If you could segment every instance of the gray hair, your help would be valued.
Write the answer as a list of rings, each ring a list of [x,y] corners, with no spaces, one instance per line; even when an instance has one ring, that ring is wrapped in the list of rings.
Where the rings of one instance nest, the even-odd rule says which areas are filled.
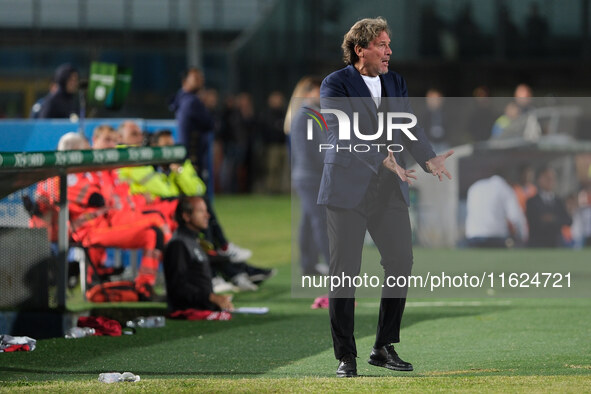
[[[57,149],[58,151],[79,150],[88,148],[88,143],[87,139],[76,132],[68,132],[61,137],[58,143]]]
[[[381,17],[376,18],[367,18],[357,21],[345,35],[341,47],[343,50],[343,59],[346,64],[353,65],[359,61],[359,58],[355,52],[355,46],[358,45],[363,48],[367,48],[372,41],[384,31],[391,37],[391,33],[386,20]]]

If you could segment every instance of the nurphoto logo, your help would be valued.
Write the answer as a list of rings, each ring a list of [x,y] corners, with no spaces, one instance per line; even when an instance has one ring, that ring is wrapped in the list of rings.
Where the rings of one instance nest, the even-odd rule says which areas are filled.
[[[380,140],[385,132],[387,141],[393,141],[393,134],[395,130],[403,132],[410,140],[417,141],[417,139],[409,129],[417,125],[417,119],[414,114],[405,112],[377,112],[377,119],[378,126],[376,132],[372,134],[365,134],[360,130],[359,123],[359,112],[353,112],[353,126],[351,129],[351,121],[348,115],[343,111],[335,109],[323,109],[319,112],[305,106],[306,113],[310,118],[307,122],[307,140],[313,140],[314,124],[315,122],[323,133],[328,130],[328,126],[323,114],[331,114],[335,116],[338,122],[338,131],[336,137],[339,142],[348,141],[352,140],[351,130],[353,131],[354,139],[362,141],[375,141]],[[404,147],[400,144],[393,144],[375,143],[371,144],[363,143],[344,145],[340,144],[322,143],[319,146],[319,152],[330,150],[356,152],[367,152],[375,148],[379,151],[384,148],[391,152],[401,152]],[[410,121],[406,123],[397,123],[402,119],[406,119]]]

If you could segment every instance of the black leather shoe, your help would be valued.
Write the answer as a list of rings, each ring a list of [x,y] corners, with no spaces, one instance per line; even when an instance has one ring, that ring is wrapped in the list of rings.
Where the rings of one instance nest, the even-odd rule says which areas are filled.
[[[373,348],[369,358],[368,363],[372,365],[387,368],[392,370],[401,371],[413,371],[413,366],[409,363],[402,360],[398,355],[394,349],[394,345],[386,345],[377,349]]]
[[[337,377],[357,377],[357,373],[356,362],[354,355],[348,355],[341,358],[339,365],[336,372]]]

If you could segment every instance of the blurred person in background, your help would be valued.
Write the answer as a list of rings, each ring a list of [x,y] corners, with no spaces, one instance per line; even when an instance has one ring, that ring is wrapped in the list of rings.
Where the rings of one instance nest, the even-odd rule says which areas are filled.
[[[520,115],[526,113],[534,108],[532,102],[533,92],[531,86],[525,83],[521,83],[516,86],[514,93],[514,100],[520,111]]]
[[[210,114],[214,117],[214,122],[219,117],[214,114],[218,111],[219,94],[217,90],[212,88],[204,88],[198,92],[198,96]]]
[[[261,114],[259,119],[263,145],[262,160],[265,164],[264,173],[265,173],[264,184],[264,190],[268,193],[285,193],[289,189],[288,180],[288,159],[286,141],[286,136],[283,129],[286,111],[285,106],[285,99],[282,93],[278,91],[270,92],[267,101],[267,107]]]
[[[518,118],[522,113],[520,108],[517,103],[512,101],[508,103],[505,107],[504,114],[497,118],[492,127],[490,137],[493,138],[501,136],[505,130],[510,126],[512,122]]]
[[[254,179],[253,168],[253,146],[254,140],[258,127],[258,123],[255,115],[254,106],[250,94],[242,92],[235,96],[231,101],[231,106],[227,109],[224,128],[223,128],[220,136],[224,144],[224,173],[222,179],[222,186],[225,191],[245,193],[251,191]]]
[[[55,251],[57,255],[58,229],[59,197],[59,177],[53,177],[37,183],[34,195],[34,200],[28,199],[24,202],[26,209],[31,215],[30,227],[37,228],[47,228],[49,240],[55,245]],[[83,150],[90,149],[90,145],[88,141],[75,132],[65,133],[60,139],[57,148],[58,151],[76,150]]]
[[[591,165],[589,168],[589,174],[587,179],[584,183],[582,188],[577,195],[577,203],[578,208],[573,218],[572,232],[576,247],[591,246]]]
[[[567,210],[564,202],[555,194],[556,184],[556,172],[550,167],[543,167],[538,172],[537,177],[538,193],[527,201],[526,210],[526,214],[530,231],[528,246],[533,247],[557,247],[564,246],[562,231],[563,226],[571,226],[572,220]]]
[[[32,119],[38,119],[44,101],[47,99],[58,90],[58,85],[56,82],[52,81],[50,84],[49,89],[49,93],[48,93],[44,96],[38,99],[33,105],[31,109],[30,116],[28,116]]]
[[[513,100],[506,105],[503,115],[496,120],[491,131],[491,137],[494,138],[508,133],[512,135],[522,135],[523,132],[527,132],[526,128],[525,115],[534,109],[532,101],[533,92],[531,87],[527,84],[521,83],[515,87]]]
[[[53,80],[57,87],[54,92],[50,92],[43,100],[38,115],[38,119],[53,118],[66,118],[77,117],[79,105],[76,94],[78,92],[79,78],[78,70],[72,64],[67,63],[61,65],[56,69]]]
[[[491,135],[491,129],[497,117],[496,112],[493,108],[489,90],[487,86],[479,85],[473,91],[473,97],[472,104],[468,110],[468,115],[466,118],[466,126],[464,127],[466,135],[467,142],[476,142],[485,141],[489,139]]]
[[[165,166],[170,170],[165,173],[157,171],[163,166],[148,165],[144,166],[124,167],[118,170],[121,180],[130,185],[130,191],[136,200],[148,204],[160,201],[175,200],[180,194],[193,195],[203,195],[207,187],[198,176],[190,160],[186,159],[183,163],[171,163]],[[120,126],[121,143],[125,146],[141,146],[146,140],[150,146],[171,146],[175,145],[171,130],[163,130],[151,135],[143,133],[134,121],[125,121]],[[159,145],[160,136],[165,134],[170,137],[171,143],[166,145]]]
[[[576,232],[573,230],[576,230],[575,225],[575,218],[579,214],[577,193],[571,193],[565,197],[564,201],[566,210],[568,214],[572,219],[570,224],[564,224],[561,228],[561,233],[563,245],[561,246],[572,248],[578,248],[582,245],[579,240],[575,239]]]
[[[229,145],[231,142],[231,132],[230,121],[231,115],[235,109],[235,95],[229,94],[224,97],[220,111],[220,128],[217,136],[216,137],[216,141],[221,149],[218,166],[219,170],[219,177],[216,187],[223,192],[228,192],[232,191],[232,180],[234,176],[233,160],[230,160],[227,156],[229,153]]]
[[[181,80],[182,84],[181,87],[169,104],[169,109],[174,112],[178,124],[179,142],[186,147],[188,157],[195,166],[200,177],[207,183],[210,176],[207,163],[210,152],[210,137],[214,130],[215,126],[214,119],[209,111],[199,97],[198,94],[204,86],[204,76],[202,71],[197,68],[190,68],[183,73]]]
[[[211,162],[212,166],[212,174],[210,174],[210,182],[207,186],[212,188],[208,192],[210,199],[215,189],[218,190],[221,183],[221,175],[223,160],[223,144],[220,140],[220,132],[223,126],[223,111],[219,104],[219,94],[217,90],[212,88],[208,88],[199,92],[199,96],[203,103],[214,119],[214,136],[213,145],[210,151],[212,158]]]
[[[446,118],[446,113],[444,107],[444,100],[442,91],[435,88],[431,88],[426,92],[425,99],[425,105],[424,112],[420,114],[417,114],[419,121],[430,141],[435,152],[449,149],[450,145],[449,142],[450,134],[448,129],[449,125]]]
[[[297,83],[290,101],[289,115],[285,120],[285,132],[289,133],[291,141],[292,181],[293,187],[299,197],[301,214],[300,219],[298,237],[299,252],[302,275],[328,274],[329,253],[326,217],[326,208],[317,205],[317,200],[324,163],[324,152],[319,152],[318,145],[326,142],[326,135],[315,122],[312,123],[313,129],[312,140],[307,140],[307,121],[312,119],[308,114],[312,110],[320,112],[320,87],[322,80],[315,77],[305,76]],[[324,260],[319,263],[319,255]]]
[[[528,239],[528,231],[527,222],[513,190],[502,175],[493,175],[492,177],[479,180],[469,187],[467,194],[467,212],[465,230],[468,247],[504,248],[522,244]]]
[[[135,146],[135,147],[148,145],[147,137],[141,128],[135,121],[130,120],[126,120],[118,125],[117,131],[119,136],[119,143],[128,146]]]
[[[535,171],[531,165],[526,164],[519,167],[519,178],[517,182],[513,185],[513,189],[515,193],[521,208],[524,213],[526,212],[526,204],[529,199],[537,194],[537,188],[535,184]]]

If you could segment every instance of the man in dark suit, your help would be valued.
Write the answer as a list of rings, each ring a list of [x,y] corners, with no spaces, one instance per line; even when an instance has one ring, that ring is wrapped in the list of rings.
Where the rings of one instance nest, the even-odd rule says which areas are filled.
[[[328,127],[327,142],[336,148],[326,150],[321,186],[317,203],[327,207],[327,221],[330,252],[330,276],[347,275],[351,277],[359,275],[364,236],[368,229],[380,253],[385,276],[409,275],[413,263],[411,231],[408,210],[409,200],[408,185],[415,178],[414,171],[405,169],[402,156],[396,147],[407,149],[424,170],[441,179],[443,174],[452,179],[443,162],[453,151],[436,156],[423,130],[417,127],[410,133],[394,130],[389,141],[383,134],[375,141],[359,138],[359,132],[341,133],[339,118],[333,113],[323,111],[337,108],[354,119],[352,113],[356,112],[360,130],[376,130],[375,126],[388,116],[378,117],[377,112],[412,112],[408,103],[406,83],[400,75],[387,69],[390,56],[390,32],[386,20],[379,18],[359,20],[345,36],[343,43],[344,59],[348,66],[327,76],[321,85],[321,105]],[[373,365],[401,371],[413,371],[413,365],[400,359],[391,344],[399,342],[400,323],[405,305],[406,290],[383,287],[376,341],[368,362]],[[357,376],[356,361],[357,352],[354,337],[354,287],[342,286],[330,292],[329,310],[335,355],[340,362],[337,371],[339,377]],[[387,150],[382,146],[394,146]],[[365,145],[372,147],[366,151]]]
[[[173,98],[169,104],[169,109],[174,112],[178,124],[179,142],[186,147],[188,157],[194,165],[200,178],[207,184],[210,176],[206,165],[210,146],[209,138],[214,129],[214,119],[197,94],[204,86],[204,76],[202,71],[198,68],[192,67],[185,71],[182,76],[182,86]]]
[[[529,235],[528,246],[533,247],[559,247],[564,245],[562,234],[562,227],[571,225],[572,220],[563,201],[555,195],[556,177],[555,171],[549,167],[545,167],[540,170],[537,177],[538,189],[538,193],[527,201],[526,206],[526,215],[529,227]]]

